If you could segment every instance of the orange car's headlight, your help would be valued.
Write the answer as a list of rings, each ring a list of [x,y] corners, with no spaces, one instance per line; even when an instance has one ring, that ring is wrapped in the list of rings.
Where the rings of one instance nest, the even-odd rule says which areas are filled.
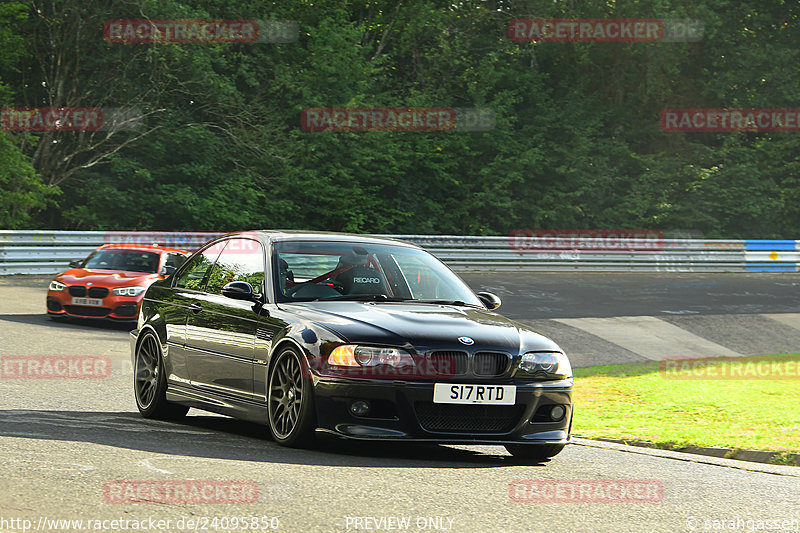
[[[147,289],[145,287],[137,286],[132,286],[128,287],[122,287],[111,290],[115,295],[122,296],[138,296]]]

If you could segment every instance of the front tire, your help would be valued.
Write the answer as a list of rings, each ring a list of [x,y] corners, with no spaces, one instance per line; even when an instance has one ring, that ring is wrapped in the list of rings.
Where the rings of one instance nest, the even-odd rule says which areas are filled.
[[[153,333],[148,331],[143,336],[137,347],[136,352],[134,370],[134,389],[137,407],[142,416],[149,418],[166,420],[183,417],[188,411],[189,407],[172,403],[166,400],[166,375],[159,341]]]
[[[516,461],[527,464],[534,463],[540,463],[545,462],[560,453],[564,448],[566,444],[552,444],[546,445],[538,444],[507,444],[503,446],[513,456]]]
[[[304,366],[302,358],[294,349],[288,347],[281,350],[270,370],[268,380],[268,423],[271,435],[278,444],[289,447],[308,447],[313,443],[316,424],[314,412],[312,387],[311,380],[305,376],[307,367]]]

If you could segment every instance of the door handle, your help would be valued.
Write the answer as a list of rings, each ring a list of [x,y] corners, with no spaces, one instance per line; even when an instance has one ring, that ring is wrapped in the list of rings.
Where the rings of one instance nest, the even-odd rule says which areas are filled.
[[[203,310],[203,309],[200,305],[195,303],[196,304],[192,304],[188,307],[193,313],[197,314]]]

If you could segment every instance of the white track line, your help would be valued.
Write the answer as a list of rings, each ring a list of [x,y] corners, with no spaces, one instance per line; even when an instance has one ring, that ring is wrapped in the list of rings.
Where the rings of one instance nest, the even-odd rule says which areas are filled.
[[[643,316],[628,317],[561,319],[554,320],[582,330],[651,360],[660,360],[679,357],[742,357],[739,353],[687,331],[679,327],[655,317]]]

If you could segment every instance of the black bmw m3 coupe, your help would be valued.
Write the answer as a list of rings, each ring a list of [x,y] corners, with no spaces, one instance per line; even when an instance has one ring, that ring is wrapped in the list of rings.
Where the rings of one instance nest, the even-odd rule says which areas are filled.
[[[169,419],[182,416],[193,407],[265,424],[278,444],[297,447],[310,445],[318,432],[329,433],[343,438],[419,442],[504,445],[511,454],[525,460],[542,461],[559,453],[569,441],[572,417],[572,372],[568,358],[556,344],[525,326],[492,312],[501,302],[493,293],[476,293],[434,256],[412,244],[390,239],[347,234],[256,231],[226,235],[198,250],[170,277],[156,282],[147,290],[131,343],[136,404],[144,417]]]

